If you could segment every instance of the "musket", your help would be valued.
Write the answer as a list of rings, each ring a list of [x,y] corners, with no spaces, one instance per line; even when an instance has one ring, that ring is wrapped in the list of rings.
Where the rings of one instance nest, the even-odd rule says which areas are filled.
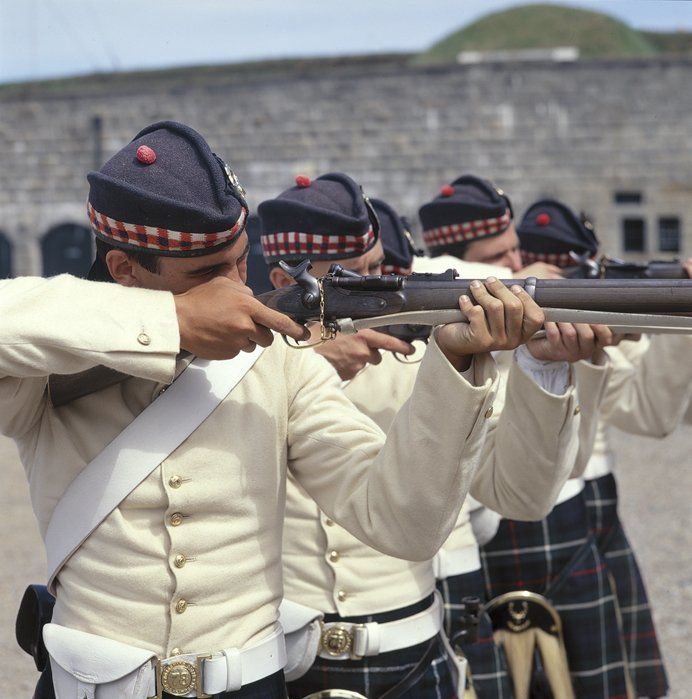
[[[441,274],[385,275],[360,276],[335,264],[324,277],[317,279],[309,275],[310,261],[305,260],[293,267],[282,262],[281,267],[295,280],[296,284],[262,294],[258,298],[268,306],[302,323],[318,321],[322,328],[322,339],[329,339],[337,332],[353,333],[361,329],[406,324],[429,326],[466,320],[458,305],[459,296],[465,294],[473,299],[470,289],[471,280],[459,279],[456,271],[451,269]],[[575,279],[543,280],[529,278],[502,280],[507,286],[520,285],[540,305],[548,321],[608,325],[616,332],[692,333],[692,280],[606,279]]]
[[[687,272],[679,260],[668,261],[660,260],[654,260],[643,263],[634,263],[615,258],[604,256],[596,260],[586,255],[579,255],[570,251],[570,256],[574,261],[575,265],[563,269],[566,278],[607,279],[688,279]]]

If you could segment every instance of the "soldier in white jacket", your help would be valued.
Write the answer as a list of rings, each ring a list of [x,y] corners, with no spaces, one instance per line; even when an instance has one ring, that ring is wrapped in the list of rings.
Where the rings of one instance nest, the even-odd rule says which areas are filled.
[[[511,517],[500,518],[486,508],[475,508],[471,516],[481,545],[486,599],[491,599],[505,593],[525,590],[545,596],[560,612],[569,668],[558,651],[551,657],[560,661],[548,662],[552,693],[573,692],[580,697],[616,696],[626,691],[627,677],[622,656],[616,608],[610,595],[604,561],[591,539],[581,476],[591,452],[595,432],[586,430],[581,436],[577,470],[558,495],[555,508],[540,522],[523,522]],[[532,267],[523,267],[509,198],[491,183],[471,175],[465,175],[442,188],[439,195],[420,209],[424,240],[434,260],[443,255],[458,257],[464,263],[490,262],[508,265],[514,275],[560,276],[554,258],[531,259]],[[609,368],[599,349],[612,343],[612,332],[602,326],[570,326],[563,329],[564,358],[577,358],[580,347],[593,349],[592,359],[605,365],[591,372],[574,372],[578,389],[583,396],[578,409],[593,431]],[[454,636],[463,608],[462,596],[468,584],[460,570],[446,569],[441,583],[450,617],[450,633]],[[525,697],[531,678],[523,670],[532,664],[520,665],[513,664],[514,691],[519,699]],[[442,556],[453,560],[461,546],[454,531],[441,551]],[[516,450],[521,451],[528,435],[516,433]],[[555,324],[545,324],[548,337],[559,331]],[[517,605],[519,617],[532,607]],[[516,628],[524,628],[526,620],[522,618]],[[597,400],[587,401],[588,395],[597,395]],[[526,645],[530,657],[533,649]],[[537,618],[528,625],[537,625]]]
[[[435,576],[433,561],[412,562],[379,554],[334,523],[294,479],[289,478],[284,536],[285,594],[292,610],[297,602],[303,609],[306,621],[320,618],[326,622],[314,646],[303,646],[319,658],[300,667],[303,674],[288,684],[291,696],[298,699],[312,692],[345,688],[373,698],[395,690],[406,677],[407,696],[437,698],[457,695],[449,670],[450,652],[436,635],[442,621],[438,602],[433,596]],[[551,508],[559,488],[574,467],[581,416],[575,411],[576,398],[566,362],[554,362],[528,371],[509,354],[490,422],[494,426],[483,448],[483,457],[470,492],[493,508],[519,518],[540,518]],[[340,222],[353,208],[354,192],[359,192],[344,175],[328,175],[312,180],[299,175],[296,186],[259,206],[265,259],[272,265],[270,276],[277,287],[293,282],[276,264],[280,259],[297,260],[309,256],[317,224],[329,231],[340,231]],[[419,365],[399,363],[390,350],[406,355],[408,346],[380,332],[366,331],[351,337],[341,337],[315,348],[338,369],[347,396],[386,431],[412,391]],[[383,241],[361,255],[346,255],[338,249],[334,235],[334,251],[322,254],[311,272],[320,277],[334,261],[359,274],[380,274],[383,258],[383,245],[390,241],[386,270],[408,274],[411,262],[405,232],[395,211],[382,201],[371,201],[378,216]],[[479,569],[478,553],[465,508],[457,536],[466,538],[470,568]],[[497,662],[493,642],[478,644],[476,658],[483,657],[484,668]],[[559,392],[545,389],[545,374],[562,374],[564,384]],[[525,435],[527,448],[518,453],[516,449],[516,430]],[[437,618],[437,624],[422,624],[426,614]],[[287,239],[285,231],[299,231]],[[398,255],[391,250],[399,242]],[[477,591],[470,586],[467,595]]]
[[[54,677],[39,695],[64,699],[87,696],[143,699],[154,695],[283,698],[285,654],[277,610],[282,594],[281,542],[286,474],[289,470],[325,513],[364,541],[387,554],[422,560],[431,558],[453,526],[476,469],[495,392],[496,372],[488,351],[518,345],[542,323],[542,313],[527,295],[496,283],[474,289],[479,305],[459,300],[470,315],[471,325],[449,325],[438,330],[420,368],[412,398],[398,414],[388,438],[344,397],[334,370],[314,352],[297,352],[274,340],[271,329],[302,339],[303,328],[259,304],[244,285],[248,243],[244,229],[247,207],[236,177],[196,131],[176,122],[160,122],[144,129],[98,171],[90,174],[89,215],[98,243],[99,262],[93,273],[110,284],[63,276],[52,279],[22,278],[0,282],[0,430],[15,439],[29,480],[32,503],[42,534],[60,546],[120,481],[123,469],[81,491],[73,489],[100,452],[141,477],[101,520],[87,522],[87,537],[59,562],[51,585],[57,597],[52,621],[43,631]],[[54,374],[73,375],[86,371],[87,388],[56,400]],[[159,416],[143,440],[127,437],[151,414]],[[184,417],[188,431],[170,448],[159,451]],[[241,367],[235,387],[217,395],[221,381]],[[371,235],[348,237],[349,242],[366,249],[375,242]],[[56,532],[50,520],[57,509],[70,525]],[[72,508],[61,507],[67,492],[81,497]],[[224,360],[246,351],[227,365],[201,360]],[[195,390],[169,401],[191,382]],[[448,407],[442,417],[434,410],[441,401]],[[111,370],[102,383],[98,366]],[[213,405],[205,418],[198,409]]]

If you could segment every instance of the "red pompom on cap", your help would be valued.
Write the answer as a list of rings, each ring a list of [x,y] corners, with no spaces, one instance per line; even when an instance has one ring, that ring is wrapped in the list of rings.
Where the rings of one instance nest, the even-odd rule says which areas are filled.
[[[139,146],[136,152],[136,157],[139,162],[144,164],[149,165],[155,162],[157,157],[155,151],[148,146],[144,145]]]
[[[549,214],[545,213],[541,213],[537,215],[536,219],[536,223],[541,226],[546,226],[551,222],[551,218]]]
[[[452,185],[446,184],[441,188],[440,193],[442,196],[446,197],[450,197],[454,195],[455,191]]]
[[[295,179],[296,184],[298,187],[305,188],[309,187],[311,184],[310,178],[304,175],[298,175]]]

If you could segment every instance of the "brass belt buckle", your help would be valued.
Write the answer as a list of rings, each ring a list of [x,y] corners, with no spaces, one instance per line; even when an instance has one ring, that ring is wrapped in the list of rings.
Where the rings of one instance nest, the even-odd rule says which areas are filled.
[[[164,691],[174,696],[184,696],[194,689],[198,699],[211,699],[212,695],[203,693],[203,661],[212,658],[211,654],[195,656],[195,664],[182,660],[173,662],[162,667],[161,660],[157,658],[155,666],[156,696],[148,699],[161,699]]]
[[[342,655],[348,653],[351,660],[361,660],[363,656],[358,655],[354,652],[355,636],[356,630],[360,628],[365,628],[365,624],[354,624],[349,626],[338,624],[329,628],[322,624],[322,632],[320,642],[321,647],[330,657],[337,657]]]

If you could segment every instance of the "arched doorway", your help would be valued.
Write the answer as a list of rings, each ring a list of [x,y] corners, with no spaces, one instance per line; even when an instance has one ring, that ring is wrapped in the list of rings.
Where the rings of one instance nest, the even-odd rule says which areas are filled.
[[[0,279],[8,278],[12,276],[12,245],[8,238],[0,230]]]
[[[48,277],[66,273],[85,278],[89,270],[93,256],[93,237],[89,228],[82,225],[71,223],[66,223],[51,228],[44,236],[41,241],[41,245],[43,265],[43,275]]]

